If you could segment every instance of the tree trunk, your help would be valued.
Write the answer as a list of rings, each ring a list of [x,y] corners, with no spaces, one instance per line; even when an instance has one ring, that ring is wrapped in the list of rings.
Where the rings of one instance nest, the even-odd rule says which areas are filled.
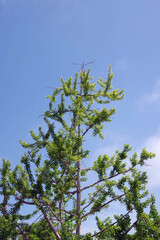
[[[81,184],[80,180],[81,176],[81,160],[79,160],[77,164],[78,169],[76,170],[78,170],[77,175],[77,188],[78,186],[77,193],[77,211],[76,215],[77,213],[77,219],[78,217],[77,222],[77,227],[76,234],[80,235],[81,233],[81,225],[80,218],[81,202]]]
[[[3,216],[5,217],[7,213],[7,199],[6,188],[4,191],[4,200],[3,204],[4,202],[3,211]]]
[[[43,209],[41,207],[41,211],[42,211],[44,216],[50,227],[52,231],[55,235],[57,239],[57,240],[61,240],[61,238],[53,225],[51,221]]]
[[[77,213],[76,211],[77,219],[77,225],[76,234],[79,235],[81,234],[81,222],[80,218],[81,202],[81,159],[79,159],[79,161],[77,163]],[[78,134],[80,137],[81,131],[81,127],[79,123],[78,128]],[[80,145],[79,147],[78,153],[80,156],[81,152]],[[82,86],[80,89],[80,95],[82,95]],[[83,72],[83,69],[82,70]]]

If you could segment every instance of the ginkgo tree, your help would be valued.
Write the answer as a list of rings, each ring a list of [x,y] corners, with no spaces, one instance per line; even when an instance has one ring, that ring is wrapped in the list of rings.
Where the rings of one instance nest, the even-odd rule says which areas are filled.
[[[90,239],[160,239],[160,219],[155,204],[154,196],[149,196],[149,192],[146,189],[147,177],[146,173],[140,170],[145,165],[147,160],[153,158],[155,155],[146,151],[146,149],[142,149],[140,156],[135,153],[130,157],[131,147],[127,144],[123,146],[121,151],[116,150],[113,156],[106,155],[101,155],[96,159],[92,159],[92,165],[86,168],[82,168],[82,160],[87,162],[90,150],[86,148],[85,142],[88,138],[88,133],[92,132],[93,137],[97,136],[103,139],[102,130],[105,124],[111,122],[116,110],[109,107],[112,101],[118,101],[122,99],[124,95],[124,90],[114,89],[112,86],[113,74],[110,66],[108,70],[107,79],[98,78],[96,83],[90,75],[90,70],[84,71],[84,64],[79,76],[77,72],[72,80],[71,76],[66,82],[61,76],[61,86],[55,88],[52,95],[46,96],[49,100],[49,107],[43,116],[46,124],[46,128],[39,127],[37,134],[32,131],[30,131],[33,140],[30,144],[20,140],[22,146],[26,149],[25,153],[21,158],[21,163],[8,173],[7,178],[7,186],[9,192],[19,204],[18,206],[24,205],[35,206],[36,211],[42,216],[46,226],[53,239],[63,240]],[[97,224],[97,230],[83,234],[82,223],[88,220],[88,216],[93,216]],[[110,216],[102,219],[99,214],[116,202],[118,204],[119,212],[122,207],[121,214]],[[40,239],[37,234],[33,235],[33,229],[30,225],[28,232],[24,233],[26,228],[23,229],[23,234],[21,238],[32,239]],[[93,172],[95,177],[88,181],[89,172]]]

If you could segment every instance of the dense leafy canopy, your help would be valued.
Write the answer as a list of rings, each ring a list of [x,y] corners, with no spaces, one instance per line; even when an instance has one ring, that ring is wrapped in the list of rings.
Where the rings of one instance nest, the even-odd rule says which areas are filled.
[[[27,143],[24,141],[19,141],[26,151],[21,158],[21,162],[12,170],[9,162],[4,159],[0,174],[0,193],[2,197],[0,221],[0,239],[13,239],[17,236],[21,239],[32,239],[36,240],[41,239],[75,240],[82,239],[86,240],[93,239],[160,239],[160,217],[156,209],[154,196],[149,196],[149,192],[146,189],[147,177],[146,173],[140,170],[146,163],[147,160],[153,158],[155,155],[146,151],[147,150],[143,148],[139,157],[135,152],[131,157],[130,152],[133,149],[127,144],[124,145],[121,151],[116,150],[114,156],[104,155],[92,160],[93,164],[87,168],[83,169],[81,165],[82,160],[87,162],[87,158],[89,154],[89,150],[84,147],[88,132],[92,132],[93,136],[97,136],[104,138],[102,131],[104,124],[112,121],[112,117],[115,112],[115,108],[108,108],[111,101],[118,101],[122,99],[124,95],[124,90],[113,89],[112,84],[113,75],[110,66],[106,80],[99,78],[95,84],[90,76],[90,70],[86,71],[82,70],[79,77],[77,72],[74,79],[70,78],[66,81],[61,77],[62,86],[54,89],[53,94],[48,96],[49,102],[49,108],[44,114],[44,120],[46,124],[46,128],[39,127],[38,134],[31,131],[32,143]],[[91,233],[82,234],[81,227],[82,223],[88,220],[88,216],[93,216],[97,224],[97,230]],[[109,215],[104,218],[100,214],[107,211],[106,210],[115,203],[115,215]],[[26,224],[25,219],[32,219],[35,214],[40,216],[36,222]],[[20,213],[24,205],[27,205],[29,214],[25,216]],[[88,174],[90,171],[94,173],[94,179],[92,183],[87,180]]]

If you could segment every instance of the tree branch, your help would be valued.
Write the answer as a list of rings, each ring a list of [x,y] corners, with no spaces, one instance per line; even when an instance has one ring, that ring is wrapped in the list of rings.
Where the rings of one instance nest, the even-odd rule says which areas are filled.
[[[122,173],[118,173],[105,179],[98,180],[98,181],[92,184],[81,189],[81,191],[83,191],[96,185],[99,183],[106,181],[115,177],[121,174],[127,173],[128,172],[132,170],[132,169],[136,166],[132,167]],[[73,191],[71,192],[67,192],[67,194],[75,194],[76,192],[77,191]]]
[[[96,196],[101,190],[101,189],[102,188],[98,189],[96,193],[94,195],[91,200],[82,210],[84,210],[91,205],[94,200]]]
[[[26,235],[22,229],[20,228],[18,224],[17,223],[18,230],[19,228],[20,233],[22,236],[24,240],[29,240],[26,236]]]
[[[90,237],[94,237],[105,231],[109,228],[115,225],[118,221],[117,221],[113,223],[107,227],[103,229],[97,233],[94,234]],[[120,218],[122,219],[128,215],[131,211],[132,210],[129,211],[124,215]]]
[[[54,208],[58,209],[72,216],[73,216],[75,215],[70,212],[62,208],[56,207],[58,206],[54,206]]]
[[[91,124],[85,131],[82,135],[83,138],[87,132],[92,128],[93,128],[94,125],[98,123],[96,122],[95,122]],[[103,121],[106,117],[101,117],[103,118],[99,119],[99,121]]]
[[[35,203],[34,202],[30,202],[26,201],[19,197],[15,194],[13,194],[15,198],[21,202],[22,203],[29,205],[35,205]]]
[[[131,226],[125,233],[124,235],[126,235],[134,226],[139,220],[137,219]]]
[[[42,206],[41,205],[40,209],[42,212],[44,216],[50,227],[52,231],[55,235],[57,239],[57,240],[61,240],[60,236],[59,235],[54,226],[50,220]]]
[[[55,214],[49,203],[47,203],[48,206],[50,210],[57,220],[61,223],[62,223],[60,218]]]
[[[119,196],[113,199],[112,199],[106,203],[100,206],[86,214],[81,217],[82,218],[83,218],[91,214],[93,214],[97,211],[104,207],[112,202],[117,200],[125,195],[126,194],[123,194]]]

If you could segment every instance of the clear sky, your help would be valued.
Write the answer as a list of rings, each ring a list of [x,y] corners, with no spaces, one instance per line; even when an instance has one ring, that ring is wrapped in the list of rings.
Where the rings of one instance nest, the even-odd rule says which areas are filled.
[[[30,0],[0,0],[0,124],[0,162],[3,157],[10,160],[14,166],[19,160],[24,151],[19,144],[19,140],[30,140],[29,129],[36,130],[43,122],[39,117],[47,108],[48,102],[45,96],[52,93],[51,89],[44,87],[49,86],[56,87],[60,86],[60,76],[67,78],[79,71],[79,67],[72,64],[96,60],[91,67],[93,76],[105,78],[110,63],[115,77],[112,85],[116,88],[125,88],[125,98],[120,102],[115,104],[117,111],[112,123],[106,126],[104,133],[106,138],[103,142],[90,138],[88,147],[93,146],[93,140],[98,148],[91,149],[91,158],[100,153],[110,153],[117,148],[121,148],[124,143],[130,143],[137,152],[144,146],[149,150],[157,153],[156,159],[150,162],[151,166],[147,168],[149,175],[149,186],[159,199],[160,195],[160,179],[159,175],[160,167],[160,55],[160,0],[111,0]]]

